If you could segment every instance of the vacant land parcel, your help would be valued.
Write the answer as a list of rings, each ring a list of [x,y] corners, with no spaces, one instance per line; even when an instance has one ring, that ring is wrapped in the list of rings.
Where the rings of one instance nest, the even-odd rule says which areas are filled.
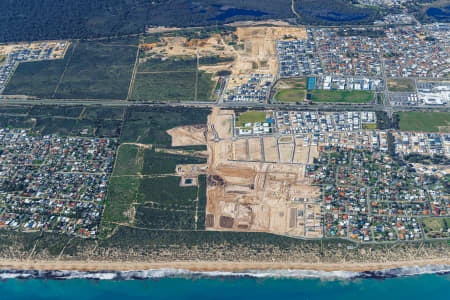
[[[135,37],[105,41],[86,41],[74,42],[63,60],[56,60],[25,63],[20,64],[6,89],[4,94],[25,95],[36,96],[42,98],[83,99],[126,99],[137,51],[138,41]]]
[[[399,126],[400,130],[409,131],[414,131],[437,132],[449,132],[450,126],[450,113],[446,112],[400,112],[399,115],[400,119]]]
[[[212,92],[215,82],[211,80],[211,75],[197,69],[197,58],[189,56],[175,56],[164,59],[158,58],[143,58],[139,64],[133,88],[132,100],[165,101],[206,101],[210,100]]]
[[[84,99],[125,99],[127,95],[137,51],[138,41],[135,37],[126,39],[107,41],[83,41],[74,46],[76,48],[64,73],[60,80],[60,84],[54,98]]]
[[[306,90],[302,89],[295,88],[293,89],[280,89],[274,97],[276,101],[281,102],[299,102],[304,100],[306,95]]]
[[[166,153],[167,149],[158,148],[148,145],[121,144],[119,150],[106,201],[106,205],[102,222],[102,228],[103,234],[108,234],[117,224],[128,224],[150,229],[191,229],[204,228],[206,199],[205,177],[201,178],[200,182],[202,189],[198,190],[197,183],[182,186],[181,182],[186,184],[186,180],[176,174],[176,166],[180,164],[199,164],[206,163],[205,159],[192,156],[178,155]],[[197,174],[188,178],[194,178]]]
[[[31,128],[33,134],[54,134],[74,136],[94,137],[119,137],[121,129],[124,107],[91,107],[84,109],[80,106],[37,105],[33,106],[3,106],[0,110],[0,123],[3,127],[18,128]]]
[[[20,63],[11,78],[3,94],[8,95],[22,95],[33,96],[41,98],[49,98],[53,97],[55,90],[63,72],[67,65],[70,57],[74,49],[73,44],[68,50],[64,58],[64,59],[29,62]]]
[[[411,79],[389,79],[387,83],[388,89],[389,91],[394,92],[415,92],[416,89],[414,81]]]
[[[354,103],[368,103],[374,99],[374,93],[370,91],[352,91],[330,90],[311,90],[310,93],[312,101],[317,102],[331,102]]]
[[[171,146],[171,138],[166,131],[175,127],[185,125],[206,124],[207,116],[211,111],[207,109],[187,108],[179,107],[129,107],[125,116],[124,125],[121,134],[121,142],[136,143],[147,143],[167,146]]]

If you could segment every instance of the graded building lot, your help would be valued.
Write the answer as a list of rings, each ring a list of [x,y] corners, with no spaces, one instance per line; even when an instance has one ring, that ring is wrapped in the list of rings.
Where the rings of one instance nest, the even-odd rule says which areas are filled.
[[[262,153],[262,144],[261,146],[262,141],[261,138],[250,138],[248,139],[249,151],[249,160],[254,161],[263,161],[264,159]]]
[[[292,160],[294,145],[291,143],[279,143],[278,146],[279,146],[280,156],[280,162],[292,162]]]
[[[414,81],[411,79],[388,79],[387,86],[389,91],[394,92],[414,92],[416,91],[416,87]]]
[[[239,139],[233,143],[233,154],[234,160],[249,160],[248,149],[247,139]]]
[[[299,163],[306,164],[308,161],[308,155],[310,147],[305,147],[296,145],[295,150],[293,162],[295,163]]]
[[[265,161],[268,162],[278,162],[279,160],[279,155],[277,142],[276,138],[272,137],[264,137],[263,140],[264,149]]]
[[[234,113],[233,111],[233,115],[218,115],[217,118],[218,121],[216,123],[215,129],[218,134],[220,138],[228,138],[232,137],[233,133],[232,131],[233,125],[232,126]]]

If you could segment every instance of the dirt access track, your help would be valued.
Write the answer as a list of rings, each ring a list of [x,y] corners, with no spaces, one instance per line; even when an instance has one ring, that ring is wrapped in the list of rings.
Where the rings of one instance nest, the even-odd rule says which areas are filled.
[[[258,154],[255,158],[255,153],[260,151],[263,142],[260,138],[238,139],[229,135],[232,130],[232,125],[229,121],[234,119],[234,111],[222,111],[215,107],[208,119],[207,145],[208,149],[208,166],[206,224],[207,230],[268,232],[278,234],[285,234],[302,237],[321,237],[320,213],[321,209],[321,192],[319,187],[312,186],[310,180],[304,178],[305,166],[301,164],[255,161],[263,158]],[[306,219],[306,215],[314,215],[313,220]],[[292,156],[292,149],[287,156]],[[225,117],[228,121],[224,122]]]

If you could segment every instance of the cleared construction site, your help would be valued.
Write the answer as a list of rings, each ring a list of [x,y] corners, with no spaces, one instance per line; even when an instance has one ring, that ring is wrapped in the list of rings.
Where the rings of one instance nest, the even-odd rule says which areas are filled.
[[[305,179],[305,164],[319,152],[310,150],[311,146],[305,147],[301,144],[297,145],[293,137],[246,137],[236,138],[232,136],[233,129],[234,111],[228,111],[215,109],[209,118],[207,139],[208,151],[208,178],[206,228],[212,230],[245,231],[256,231],[303,237],[322,237],[321,212],[321,192],[320,187],[311,185],[310,179]]]
[[[321,187],[311,185],[311,179],[305,179],[306,164],[318,156],[317,146],[305,145],[291,136],[237,137],[233,134],[236,115],[234,111],[214,108],[208,119],[207,128],[183,126],[169,131],[175,146],[207,143],[208,164],[199,168],[178,168],[177,173],[184,178],[192,178],[201,173],[207,174],[206,230],[241,231],[267,232],[300,237],[319,238],[323,236],[322,227],[322,210]]]

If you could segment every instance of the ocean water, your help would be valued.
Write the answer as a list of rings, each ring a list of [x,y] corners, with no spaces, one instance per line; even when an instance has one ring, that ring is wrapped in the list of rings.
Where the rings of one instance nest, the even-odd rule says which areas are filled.
[[[411,270],[406,273],[402,271],[375,273],[368,273],[334,272],[332,277],[322,272],[300,271],[278,271],[248,272],[243,275],[235,275],[238,273],[193,273],[181,271],[147,271],[147,279],[135,280],[144,273],[133,275],[129,273],[119,275],[112,273],[101,273],[63,272],[57,273],[35,272],[26,279],[18,279],[20,272],[2,271],[0,285],[0,300],[7,300],[44,300],[62,299],[67,300],[89,300],[150,299],[154,300],[165,299],[256,299],[260,300],[301,299],[330,299],[337,300],[362,299],[366,300],[395,299],[449,299],[450,277],[447,269],[436,270],[434,274],[411,275]],[[77,278],[63,280],[45,279],[46,277],[55,278]],[[87,278],[103,278],[103,280],[85,279]]]

